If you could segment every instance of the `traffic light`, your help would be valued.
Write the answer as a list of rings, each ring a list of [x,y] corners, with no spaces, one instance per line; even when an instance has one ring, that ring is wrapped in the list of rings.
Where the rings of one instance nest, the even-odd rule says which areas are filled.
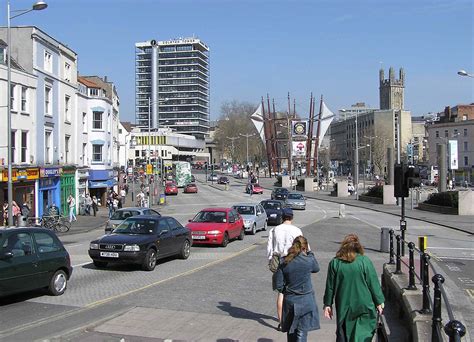
[[[407,169],[406,164],[405,166],[402,162],[401,164],[395,164],[394,175],[394,196],[397,197],[408,197],[408,185],[406,182],[406,177],[405,177]]]
[[[408,168],[406,176],[407,179],[408,187],[409,188],[419,187],[421,184],[420,170],[418,166],[414,166]]]

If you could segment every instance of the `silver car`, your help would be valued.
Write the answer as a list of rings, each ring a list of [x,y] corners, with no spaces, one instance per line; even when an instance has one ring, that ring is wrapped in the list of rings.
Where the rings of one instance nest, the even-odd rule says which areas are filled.
[[[106,222],[105,229],[105,233],[108,234],[126,219],[133,216],[146,215],[153,215],[162,216],[158,212],[154,210],[149,208],[139,207],[129,207],[125,208],[117,209],[110,219]]]
[[[267,230],[267,215],[262,205],[253,203],[241,203],[233,205],[233,209],[234,209],[243,217],[245,231],[253,235],[259,230]]]
[[[287,207],[289,207],[293,209],[298,209],[305,210],[306,206],[306,202],[305,198],[302,194],[293,192],[291,192],[286,199],[286,203]]]

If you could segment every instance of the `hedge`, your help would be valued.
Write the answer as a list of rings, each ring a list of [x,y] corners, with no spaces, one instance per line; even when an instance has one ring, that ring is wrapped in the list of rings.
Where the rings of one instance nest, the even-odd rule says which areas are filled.
[[[363,195],[371,197],[382,198],[383,198],[383,186],[377,185],[374,186],[369,188],[367,192],[363,194]]]
[[[459,197],[458,195],[458,191],[446,191],[448,192],[434,193],[430,194],[428,198],[425,202],[425,203],[434,205],[445,206],[449,207],[458,208],[458,201]]]

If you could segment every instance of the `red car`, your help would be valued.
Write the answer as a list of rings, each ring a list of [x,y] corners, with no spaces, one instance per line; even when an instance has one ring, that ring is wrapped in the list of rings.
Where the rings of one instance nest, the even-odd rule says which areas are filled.
[[[226,247],[230,240],[236,238],[240,240],[243,240],[245,233],[244,223],[242,218],[235,209],[229,208],[209,208],[201,210],[186,226],[186,227],[190,229],[192,234],[193,244],[214,244]]]
[[[253,194],[263,194],[263,188],[258,184],[253,184]]]
[[[171,183],[167,184],[166,183],[165,190],[165,194],[168,195],[173,195],[171,194],[177,195],[178,193],[178,189],[176,185],[177,184]]]
[[[190,183],[186,185],[184,189],[184,193],[197,193],[198,191],[197,185],[193,183]]]

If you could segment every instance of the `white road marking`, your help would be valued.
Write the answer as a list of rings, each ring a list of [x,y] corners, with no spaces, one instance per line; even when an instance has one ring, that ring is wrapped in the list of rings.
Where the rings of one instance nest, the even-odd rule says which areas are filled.
[[[72,265],[73,268],[82,266],[92,263],[91,261],[87,261],[89,262],[79,263],[81,264]]]
[[[437,249],[454,250],[474,250],[474,248],[470,248],[454,247],[427,247],[427,249]]]
[[[447,260],[463,260],[474,261],[474,257],[470,257],[452,256],[438,256],[437,258],[444,261]]]

